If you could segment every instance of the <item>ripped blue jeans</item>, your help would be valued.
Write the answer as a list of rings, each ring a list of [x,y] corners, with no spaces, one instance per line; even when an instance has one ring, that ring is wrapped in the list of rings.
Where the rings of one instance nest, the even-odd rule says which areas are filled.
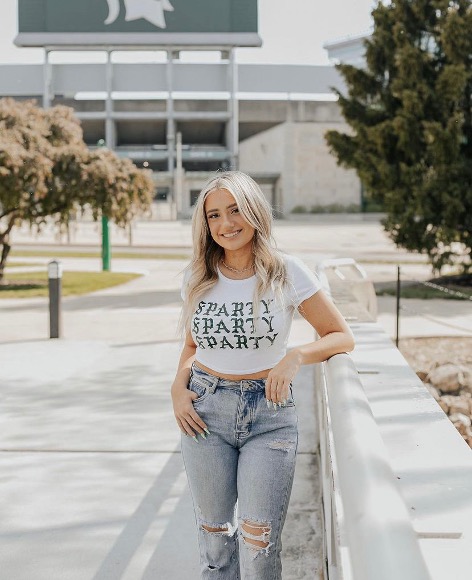
[[[181,447],[195,512],[200,553],[201,580],[282,580],[281,553],[281,535],[292,487],[298,441],[297,416],[293,396],[290,395],[285,407],[268,408],[265,396],[265,380],[230,381],[209,374],[193,365],[188,387],[199,396],[193,403],[196,411],[205,422],[210,432],[206,439],[198,436],[198,444],[190,437],[182,435]]]

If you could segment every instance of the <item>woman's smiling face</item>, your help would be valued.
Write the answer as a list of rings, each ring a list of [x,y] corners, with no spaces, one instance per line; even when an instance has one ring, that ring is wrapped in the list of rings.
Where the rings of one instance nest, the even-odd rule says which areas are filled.
[[[213,240],[227,251],[236,251],[252,245],[255,230],[243,217],[240,213],[235,199],[231,193],[224,189],[218,189],[209,193],[206,198],[204,207],[208,225]]]

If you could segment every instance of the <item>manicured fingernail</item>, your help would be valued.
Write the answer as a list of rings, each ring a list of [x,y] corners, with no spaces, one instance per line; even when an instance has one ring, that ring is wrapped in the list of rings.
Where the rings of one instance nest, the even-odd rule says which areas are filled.
[[[210,432],[208,429],[209,428],[205,428],[204,430],[209,436]]]
[[[273,402],[273,407],[275,411],[277,408],[277,403]]]
[[[271,409],[271,401],[268,400],[266,401],[268,409]]]
[[[196,442],[198,443],[197,437],[195,436],[193,436],[192,439]]]
[[[203,432],[199,434],[201,435],[201,437],[205,439],[206,439],[206,436],[204,432]]]

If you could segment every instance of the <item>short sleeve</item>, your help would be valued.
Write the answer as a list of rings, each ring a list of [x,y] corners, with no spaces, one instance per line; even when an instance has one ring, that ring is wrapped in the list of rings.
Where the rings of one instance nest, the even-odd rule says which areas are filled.
[[[186,299],[188,282],[189,282],[191,274],[191,271],[189,267],[187,267],[184,272],[184,274],[181,289],[181,297],[184,302]]]
[[[321,289],[321,285],[317,276],[298,258],[291,256],[287,256],[286,259],[287,271],[289,282],[289,286],[288,290],[290,302],[294,307],[298,308],[302,302],[316,293]]]

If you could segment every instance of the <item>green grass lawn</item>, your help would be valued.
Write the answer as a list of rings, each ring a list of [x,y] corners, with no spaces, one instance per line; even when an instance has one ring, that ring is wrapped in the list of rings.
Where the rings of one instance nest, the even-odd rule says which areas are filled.
[[[468,300],[468,297],[472,297],[472,275],[468,274],[462,274],[456,275],[443,276],[428,280],[429,282],[448,289],[448,290],[460,292],[466,297],[461,297],[454,294],[419,283],[407,281],[403,281],[401,285],[401,298],[429,299],[438,298],[443,299]],[[377,296],[389,295],[396,296],[396,284],[393,282],[387,285],[377,284],[376,291]]]
[[[94,258],[101,259],[101,255],[100,252],[88,251],[68,251],[40,250],[36,251],[32,250],[12,250],[10,255],[14,257],[34,257],[57,258]],[[122,251],[115,252],[112,252],[112,258],[121,259],[151,259],[162,260],[185,259],[189,259],[189,254],[171,253],[156,253],[148,252],[138,253]]]
[[[12,261],[7,261],[6,268],[24,267],[31,266],[35,266],[36,264],[29,262],[25,262],[17,261],[19,262]]]
[[[62,280],[62,295],[65,296],[85,294],[99,290],[128,282],[140,276],[140,274],[130,273],[96,272],[64,272]],[[13,273],[7,271],[5,277],[3,284],[0,284],[0,298],[26,298],[48,296],[48,277],[46,271]]]

